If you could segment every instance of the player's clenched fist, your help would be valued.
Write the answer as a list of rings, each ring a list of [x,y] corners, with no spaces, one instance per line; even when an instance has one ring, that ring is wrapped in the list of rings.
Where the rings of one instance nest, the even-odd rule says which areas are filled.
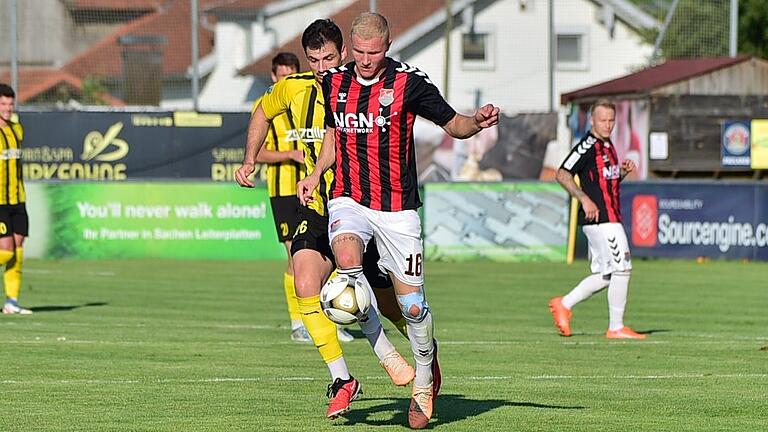
[[[478,127],[484,129],[498,124],[499,117],[499,113],[500,109],[492,104],[487,104],[477,110],[474,116],[474,120]]]
[[[235,173],[235,180],[240,186],[247,187],[254,187],[255,185],[250,179],[249,181],[249,176],[253,173],[255,169],[255,165],[251,163],[244,163]]]

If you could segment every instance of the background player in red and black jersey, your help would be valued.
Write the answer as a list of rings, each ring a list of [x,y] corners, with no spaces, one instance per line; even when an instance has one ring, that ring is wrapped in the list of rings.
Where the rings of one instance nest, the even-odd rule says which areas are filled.
[[[458,114],[448,104],[424,73],[418,69],[385,56],[391,42],[387,20],[379,14],[366,12],[356,17],[351,26],[351,44],[354,61],[328,73],[323,80],[327,130],[315,170],[297,185],[299,197],[306,203],[319,183],[322,174],[335,163],[335,176],[329,203],[329,234],[339,271],[363,280],[362,265],[365,245],[374,237],[380,254],[379,267],[388,272],[394,284],[398,302],[407,321],[409,338],[416,363],[416,373],[408,416],[411,428],[425,428],[432,415],[433,401],[440,389],[440,377],[433,332],[432,316],[424,294],[423,251],[420,220],[416,210],[421,204],[419,200],[413,129],[416,116],[421,116],[439,125],[454,138],[468,138],[483,129],[497,124],[499,109],[491,105],[484,106],[470,116]]]
[[[549,305],[556,325],[561,335],[570,336],[570,320],[572,307],[608,286],[609,326],[606,337],[614,339],[644,339],[645,335],[636,332],[624,325],[623,318],[627,297],[630,274],[632,268],[627,238],[621,221],[620,202],[620,182],[636,167],[630,159],[619,163],[616,151],[609,138],[615,124],[615,107],[610,101],[601,99],[594,104],[591,110],[591,130],[571,151],[557,172],[556,179],[580,204],[578,219],[588,240],[592,274],[583,279],[567,296],[551,298]],[[580,178],[581,188],[573,180],[576,174]]]

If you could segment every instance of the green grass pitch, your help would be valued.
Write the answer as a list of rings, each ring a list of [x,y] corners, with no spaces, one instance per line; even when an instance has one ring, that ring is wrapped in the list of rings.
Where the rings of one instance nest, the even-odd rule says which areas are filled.
[[[343,345],[350,370],[363,384],[364,394],[346,417],[331,422],[325,418],[327,371],[314,347],[290,342],[282,289],[281,262],[154,261],[28,261],[21,303],[36,310],[33,316],[0,316],[0,431],[405,431],[410,389],[392,387],[363,338]],[[434,317],[445,384],[430,429],[448,431],[768,431],[768,263],[635,261],[625,323],[650,335],[646,341],[609,341],[603,337],[608,322],[605,292],[575,307],[571,338],[558,337],[547,308],[548,298],[565,293],[586,274],[587,264],[426,263],[427,293]],[[388,334],[406,358],[412,359],[407,341],[387,323]]]

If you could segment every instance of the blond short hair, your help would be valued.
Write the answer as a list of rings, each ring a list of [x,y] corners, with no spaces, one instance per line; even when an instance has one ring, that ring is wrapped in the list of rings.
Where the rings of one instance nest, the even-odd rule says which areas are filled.
[[[364,12],[359,15],[353,20],[350,32],[351,37],[355,35],[364,40],[380,37],[389,43],[390,35],[388,23],[385,17],[375,12]]]
[[[590,115],[594,115],[595,111],[597,107],[602,107],[607,108],[611,110],[615,113],[616,111],[615,104],[608,99],[606,98],[601,98],[597,100],[596,100],[592,106],[590,110]]]

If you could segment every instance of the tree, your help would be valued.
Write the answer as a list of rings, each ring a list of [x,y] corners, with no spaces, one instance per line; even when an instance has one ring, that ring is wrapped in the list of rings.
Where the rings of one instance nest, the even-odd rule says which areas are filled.
[[[730,0],[679,0],[660,47],[660,56],[667,59],[725,56],[729,54],[730,37]],[[768,59],[768,0],[739,0],[738,35],[738,53],[749,54]],[[659,11],[657,0],[632,0],[648,12]],[[652,31],[642,34],[647,43],[654,43],[659,32]],[[663,0],[666,13],[672,5],[672,1]],[[657,18],[665,19],[658,14]],[[658,7],[653,10],[651,6]]]
[[[768,3],[764,0],[740,0],[739,6],[738,49],[739,53],[748,54],[763,58],[768,58]]]
[[[667,59],[709,57],[728,55],[729,45],[729,21],[728,0],[680,0],[668,27],[661,45],[662,56]]]

